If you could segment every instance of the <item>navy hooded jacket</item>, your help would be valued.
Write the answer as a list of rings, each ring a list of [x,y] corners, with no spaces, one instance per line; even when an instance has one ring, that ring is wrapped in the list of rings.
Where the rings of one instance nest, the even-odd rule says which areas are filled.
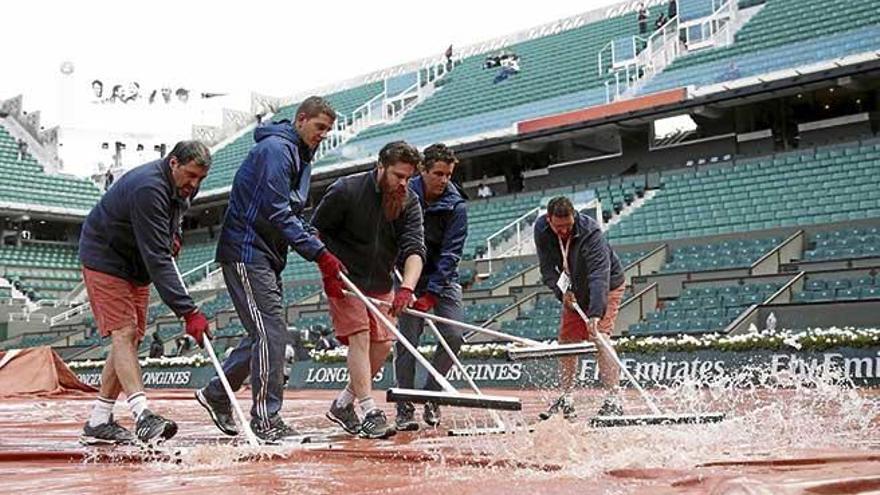
[[[218,262],[266,263],[278,274],[285,268],[290,247],[307,260],[314,261],[324,248],[315,231],[301,216],[308,199],[311,170],[311,151],[300,139],[289,120],[279,122],[257,128],[254,133],[256,144],[242,163],[234,178],[228,207],[219,240],[216,256]]]
[[[180,221],[189,204],[187,199],[180,197],[173,181],[169,162],[165,159],[151,162],[132,169],[115,182],[91,211],[83,224],[79,242],[80,262],[87,268],[123,279],[140,286],[153,282],[163,302],[179,317],[194,310],[196,306],[186,289],[172,255],[173,236],[180,231]]]
[[[620,287],[626,281],[620,261],[603,234],[598,223],[587,215],[575,211],[575,221],[567,255],[570,273],[571,287],[579,306],[585,311],[588,317],[604,317],[606,311],[609,292]],[[563,267],[562,253],[558,236],[552,231],[546,213],[537,220],[534,229],[535,241],[543,283],[552,290],[561,301],[562,296],[556,284]]]
[[[417,295],[426,291],[440,297],[453,284],[458,282],[458,269],[467,236],[467,225],[468,219],[466,198],[454,183],[449,183],[441,196],[431,204],[426,203],[423,178],[419,175],[410,181],[409,186],[418,198],[423,212],[424,239],[426,250],[426,260],[416,290]]]

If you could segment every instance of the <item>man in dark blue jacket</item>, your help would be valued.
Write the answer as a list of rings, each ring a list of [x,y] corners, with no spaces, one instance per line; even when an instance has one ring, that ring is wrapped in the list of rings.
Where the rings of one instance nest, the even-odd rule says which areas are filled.
[[[619,260],[604,236],[598,223],[588,216],[577,212],[567,197],[556,197],[549,201],[546,215],[541,216],[535,224],[534,235],[543,283],[553,291],[556,297],[564,305],[559,335],[559,343],[572,343],[595,339],[597,331],[611,335],[625,288],[625,277]],[[598,346],[598,364],[601,381],[609,393],[598,414],[603,416],[623,414],[617,397],[620,371],[612,357],[603,346]],[[540,414],[541,419],[547,419],[560,410],[567,419],[576,417],[570,394],[575,381],[577,357],[560,358],[560,378],[563,394],[546,412]],[[574,302],[586,313],[590,322],[584,322],[573,309]]]
[[[104,366],[98,398],[80,439],[84,444],[111,444],[132,442],[133,435],[113,420],[112,409],[120,392],[125,392],[128,404],[136,420],[136,435],[142,441],[171,438],[178,430],[175,423],[148,410],[137,353],[139,344],[144,338],[149,300],[149,283],[153,282],[163,302],[186,321],[186,332],[201,343],[204,334],[208,332],[208,322],[189,295],[174,261],[180,246],[180,223],[184,213],[210,167],[211,160],[208,148],[197,141],[178,142],[167,158],[136,167],[119,179],[92,210],[83,225],[79,245],[84,281],[93,314],[102,337],[111,337],[111,348]]]
[[[390,303],[390,308],[382,307],[392,323],[405,308],[412,304],[412,295],[421,274],[425,253],[421,208],[415,195],[407,186],[421,162],[421,154],[409,144],[398,141],[387,144],[380,150],[378,164],[375,170],[340,178],[331,185],[313,214],[313,222],[330,250],[339,257],[348,269],[350,280],[367,295]],[[329,308],[335,334],[339,341],[348,346],[347,362],[349,371],[349,383],[331,404],[327,417],[350,433],[371,439],[384,438],[397,433],[372,398],[372,379],[383,366],[392,347],[393,333],[372,314],[359,299],[341,293],[341,280],[325,278],[324,282],[329,298]],[[398,259],[403,267],[403,279],[393,293],[393,270]],[[355,400],[363,415],[362,421],[358,416],[354,407]]]
[[[288,251],[291,247],[305,259],[317,262],[324,277],[337,278],[343,266],[324,246],[314,230],[301,216],[309,194],[312,155],[333,125],[336,113],[322,97],[309,97],[299,105],[293,123],[286,120],[257,128],[254,133],[256,144],[242,163],[234,178],[229,203],[218,244],[216,259],[221,264],[226,284],[238,316],[248,333],[222,365],[232,389],[238,390],[250,374],[253,398],[251,428],[262,441],[273,444],[297,432],[284,423],[279,414],[283,400],[285,348],[288,338],[284,310],[281,274],[286,265]],[[217,377],[196,393],[196,398],[208,411],[219,429],[229,435],[237,435],[230,404]]]
[[[453,151],[443,144],[434,144],[424,150],[420,175],[410,181],[409,186],[419,200],[422,209],[426,252],[426,260],[414,294],[419,297],[412,306],[416,310],[425,312],[433,310],[439,316],[455,320],[463,320],[462,291],[458,281],[458,268],[467,235],[467,205],[465,195],[451,180],[457,161]],[[398,388],[414,389],[415,358],[398,342],[395,349],[395,374]],[[399,328],[404,337],[417,346],[425,325],[424,319],[402,314],[399,319]],[[411,403],[401,402],[397,404],[396,428],[400,431],[415,431],[419,426],[414,417],[415,408]],[[463,342],[461,331],[456,327],[438,323],[438,329],[452,351],[457,354]],[[432,357],[432,366],[445,376],[453,364],[452,359],[439,344]],[[439,425],[440,411],[436,404],[425,403],[423,418],[429,426]],[[429,375],[423,390],[438,391],[442,389],[433,377]]]

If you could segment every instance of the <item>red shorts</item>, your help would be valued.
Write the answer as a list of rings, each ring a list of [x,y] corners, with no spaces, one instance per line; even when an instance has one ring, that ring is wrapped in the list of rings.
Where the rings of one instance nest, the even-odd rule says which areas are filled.
[[[393,334],[379,321],[375,317],[357,297],[347,294],[344,298],[329,298],[329,312],[337,339],[344,345],[348,345],[348,336],[369,330],[370,342],[385,342],[394,340]],[[393,291],[382,294],[368,294],[366,296],[385,301],[392,302],[394,296]],[[396,319],[390,315],[390,306],[381,305],[377,308],[389,319],[392,325],[397,325]]]
[[[563,310],[561,323],[559,333],[559,343],[572,343],[585,341],[588,337],[586,324],[575,311],[565,308]],[[625,284],[622,284],[620,287],[609,292],[607,306],[605,314],[600,320],[598,324],[598,330],[606,334],[610,335],[614,327],[614,325],[625,290]]]
[[[83,267],[84,284],[88,295],[91,308],[101,336],[106,337],[116,330],[128,327],[136,328],[138,333],[138,339],[143,340],[146,327],[147,311],[150,296],[149,285],[139,286],[118,277]]]

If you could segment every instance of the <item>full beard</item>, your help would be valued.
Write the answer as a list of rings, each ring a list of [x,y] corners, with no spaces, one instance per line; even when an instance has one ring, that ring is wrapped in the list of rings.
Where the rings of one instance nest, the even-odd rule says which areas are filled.
[[[389,184],[384,174],[380,184],[380,189],[382,193],[382,206],[386,221],[390,222],[399,218],[404,208],[406,199],[407,189],[405,186],[394,191],[393,185]]]
[[[401,191],[389,191],[383,190],[382,195],[382,206],[386,221],[394,221],[399,218],[405,206],[406,196],[406,188]]]

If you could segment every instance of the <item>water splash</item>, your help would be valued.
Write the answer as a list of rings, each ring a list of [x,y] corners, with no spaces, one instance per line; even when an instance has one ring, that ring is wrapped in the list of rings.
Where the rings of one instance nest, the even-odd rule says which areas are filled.
[[[839,368],[822,367],[808,374],[772,373],[768,367],[752,366],[732,375],[709,378],[686,377],[671,386],[657,387],[649,392],[664,412],[682,414],[725,412],[728,419],[718,424],[632,427],[597,429],[586,426],[585,422],[571,423],[557,417],[534,425],[535,432],[471,440],[469,449],[487,455],[502,456],[527,462],[559,464],[566,474],[588,479],[614,469],[651,468],[690,469],[705,463],[727,460],[767,459],[798,455],[808,451],[866,449],[865,438],[880,438],[880,400],[858,391]],[[575,394],[575,401],[582,414],[599,405],[594,392]],[[626,393],[628,413],[645,413],[644,405],[636,394]]]
[[[536,422],[535,394],[526,403],[526,413],[500,412],[509,434],[450,438],[440,432],[422,431],[405,442],[363,443],[351,439],[354,450],[364,450],[364,457],[355,462],[366,472],[393,471],[403,486],[453,486],[486,487],[492,481],[525,488],[540,486],[554,487],[566,480],[578,482],[612,479],[606,493],[629,493],[650,486],[652,476],[681,476],[699,479],[711,469],[708,464],[774,460],[880,448],[866,439],[880,439],[880,394],[855,388],[844,376],[840,369],[820,367],[810,374],[772,373],[769,367],[751,367],[734,374],[706,378],[686,376],[673,385],[655,387],[648,391],[663,411],[673,413],[725,412],[728,418],[719,424],[604,428],[589,428],[588,419],[601,403],[602,393],[590,389],[574,394],[580,419],[571,423],[558,416],[544,422]],[[172,474],[241,472],[253,459],[277,458],[286,451],[274,448],[255,449],[229,443],[181,446],[175,454],[142,465],[146,471]],[[297,486],[297,480],[308,479],[307,487],[317,492],[335,479],[332,469],[319,461],[302,463],[294,455],[291,460],[247,468],[253,476],[270,471],[275,480]],[[443,428],[491,427],[495,425],[485,411],[448,408]],[[370,449],[380,452],[399,450],[433,454],[430,461],[407,461],[367,455]],[[623,395],[625,409],[631,414],[648,412],[637,393],[627,389]],[[760,493],[760,482],[751,487],[745,478],[720,485],[737,488],[742,493]],[[558,392],[550,390],[542,394],[541,401],[552,401]],[[351,464],[351,459],[337,460],[334,466]]]

